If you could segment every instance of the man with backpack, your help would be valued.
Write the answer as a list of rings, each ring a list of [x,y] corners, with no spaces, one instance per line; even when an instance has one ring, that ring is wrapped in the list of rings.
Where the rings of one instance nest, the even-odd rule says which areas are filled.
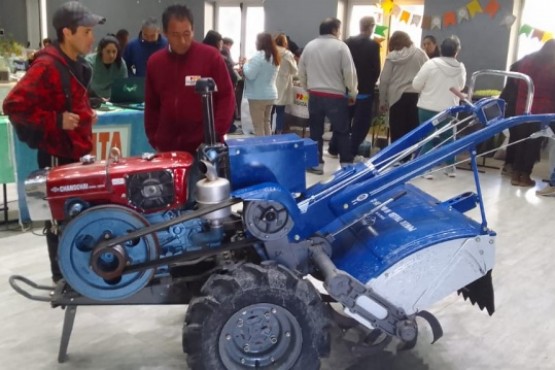
[[[90,51],[94,42],[93,27],[106,21],[103,17],[93,14],[79,2],[73,1],[64,4],[53,14],[53,24],[57,34],[57,42],[38,52],[35,59],[27,73],[10,92],[4,101],[3,110],[10,120],[19,139],[34,149],[38,149],[38,168],[43,168],[75,162],[82,156],[90,153],[92,146],[92,126],[96,121],[96,114],[90,106],[87,89],[92,77],[91,69],[82,57]],[[62,278],[57,261],[58,238],[57,230],[47,221],[46,234],[52,273],[52,277],[55,283]]]

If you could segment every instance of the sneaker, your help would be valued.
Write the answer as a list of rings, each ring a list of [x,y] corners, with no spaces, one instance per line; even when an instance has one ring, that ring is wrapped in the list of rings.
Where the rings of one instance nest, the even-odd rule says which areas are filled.
[[[451,178],[455,178],[456,176],[456,170],[454,166],[449,166],[451,167],[448,167],[444,170],[444,174],[449,177]]]
[[[318,175],[323,175],[324,173],[324,166],[322,163],[315,167],[311,167],[306,170],[307,172]]]
[[[534,180],[531,179],[529,175],[525,174],[521,174],[520,177],[519,185],[517,186],[524,187],[535,187],[536,184]]]
[[[547,185],[549,186],[547,186],[540,190],[536,191],[536,195],[541,196],[551,197],[555,196],[555,186]]]

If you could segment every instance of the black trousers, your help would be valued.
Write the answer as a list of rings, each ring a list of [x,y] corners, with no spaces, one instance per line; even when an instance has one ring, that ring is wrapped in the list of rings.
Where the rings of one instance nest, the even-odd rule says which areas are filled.
[[[349,120],[351,123],[350,127],[351,137],[351,151],[354,158],[358,154],[359,148],[367,136],[372,123],[373,96],[370,96],[364,99],[357,99],[355,105],[349,107]],[[334,134],[330,141],[328,151],[331,154],[338,154],[338,146],[336,137]]]
[[[389,121],[391,140],[392,143],[419,126],[419,120],[417,104],[418,100],[418,93],[403,93],[399,101],[398,101],[391,106],[389,112]]]
[[[59,238],[58,234],[53,232],[52,227],[52,221],[46,221],[44,227],[47,244],[51,270],[52,275],[52,279],[56,282],[62,278],[62,276],[58,262],[58,250]],[[39,150],[37,154],[37,160],[39,169],[43,169],[43,168],[72,163],[76,161],[71,159],[54,157],[43,151]]]
[[[512,156],[513,170],[527,175],[531,174],[533,168],[536,161],[538,161],[540,156],[542,138],[532,139],[525,140],[512,146],[513,150],[510,156]],[[509,141],[514,142],[528,137],[533,133],[538,131],[540,127],[539,123],[529,123],[513,127],[510,132],[511,137]]]

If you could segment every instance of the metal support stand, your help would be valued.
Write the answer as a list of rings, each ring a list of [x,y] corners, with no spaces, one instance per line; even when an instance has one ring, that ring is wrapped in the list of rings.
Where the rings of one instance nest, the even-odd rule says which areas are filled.
[[[131,297],[116,301],[95,301],[83,296],[71,289],[64,280],[60,280],[56,286],[45,286],[37,284],[22,276],[15,275],[9,278],[9,283],[16,292],[31,300],[48,302],[54,307],[65,307],[65,312],[62,333],[58,355],[58,362],[63,364],[67,359],[67,353],[78,306],[153,305],[179,304],[183,305],[188,304],[192,297],[187,278],[173,278],[169,276],[154,279],[150,285]],[[35,295],[32,291],[39,293]]]
[[[8,222],[8,210],[7,189],[7,184],[3,183],[5,184],[2,184],[3,198],[3,206],[0,210],[2,210],[4,215],[4,221],[0,223],[1,224],[9,223]]]
[[[65,362],[67,358],[67,351],[75,319],[77,308],[74,304],[66,307],[65,315],[64,316],[64,320],[60,345],[58,357],[58,362],[61,363]]]

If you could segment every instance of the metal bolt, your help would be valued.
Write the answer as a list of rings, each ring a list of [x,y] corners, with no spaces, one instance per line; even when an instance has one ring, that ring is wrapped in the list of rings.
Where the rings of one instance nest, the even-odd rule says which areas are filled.
[[[299,235],[295,235],[294,238],[297,242],[298,241],[300,240],[300,236]]]
[[[291,333],[290,332],[286,332],[285,335],[287,338],[291,337]]]
[[[346,209],[350,208],[349,207],[349,205],[348,204],[344,204],[343,208]]]
[[[271,357],[270,359],[272,363],[276,363],[274,362],[276,361],[274,357]]]
[[[272,336],[270,339],[272,344],[278,343],[276,342],[278,341],[277,338],[274,336]]]
[[[238,156],[240,154],[240,150],[237,150],[236,153]]]
[[[243,320],[241,319],[239,319],[237,323],[237,327],[241,328],[243,325]]]
[[[241,358],[241,364],[245,364],[246,362],[247,361],[243,358]]]
[[[475,241],[478,242],[480,242],[482,240],[478,237],[476,237]]]
[[[489,242],[489,244],[494,244],[494,240],[492,239],[490,239]]]
[[[270,318],[270,313],[265,313],[264,315],[267,320],[271,319]]]
[[[246,316],[244,315],[247,315],[247,311],[243,311],[242,314],[242,315]]]
[[[249,348],[250,349],[248,344],[246,345],[245,345],[243,349],[244,351],[245,352],[249,352]]]
[[[232,336],[229,334],[227,334],[225,338],[227,339],[225,340],[229,340],[228,341],[232,339]]]
[[[274,314],[278,313],[277,312],[276,308],[273,308],[271,312]]]

